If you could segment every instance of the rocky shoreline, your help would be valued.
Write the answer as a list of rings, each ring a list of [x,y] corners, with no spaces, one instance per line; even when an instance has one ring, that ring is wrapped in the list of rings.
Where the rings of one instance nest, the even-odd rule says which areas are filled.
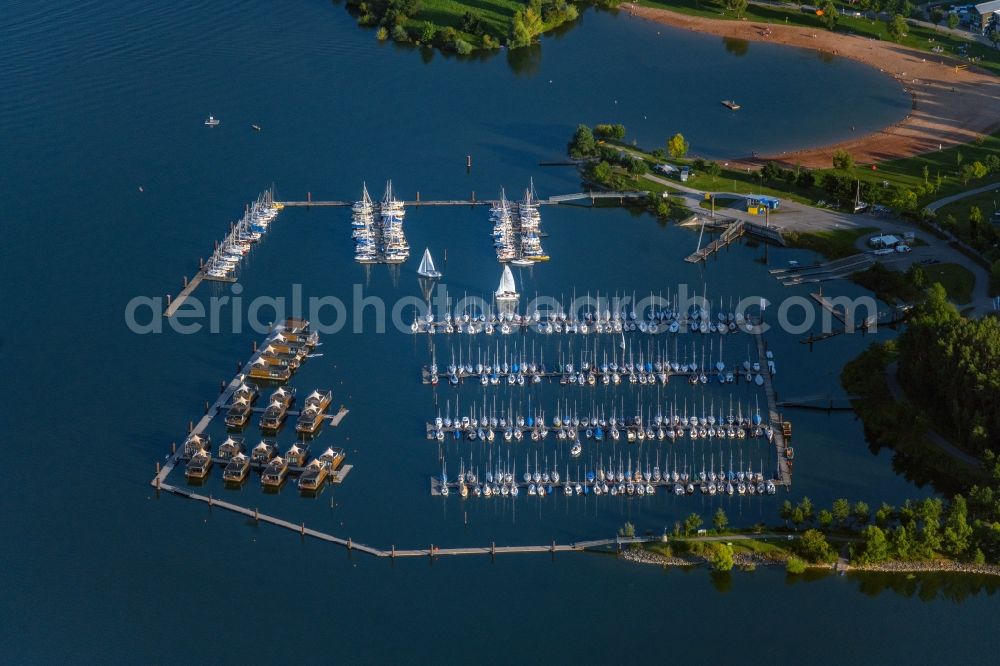
[[[849,572],[874,573],[957,573],[979,575],[1000,576],[1000,565],[964,563],[948,560],[934,560],[922,562],[891,561],[872,565],[843,565],[842,570]],[[706,558],[694,556],[681,557],[675,556],[666,556],[644,549],[626,549],[618,556],[622,559],[634,563],[664,566],[695,567],[710,564]],[[734,567],[738,569],[751,570],[760,566],[786,565],[787,557],[769,556],[752,552],[738,552],[733,555]],[[833,565],[806,565],[811,569],[834,569]]]
[[[860,565],[847,567],[849,571],[878,573],[928,573],[932,572],[959,573],[981,575],[1000,576],[1000,566],[996,565],[965,563],[948,560],[935,560],[923,562],[887,562],[871,565]]]

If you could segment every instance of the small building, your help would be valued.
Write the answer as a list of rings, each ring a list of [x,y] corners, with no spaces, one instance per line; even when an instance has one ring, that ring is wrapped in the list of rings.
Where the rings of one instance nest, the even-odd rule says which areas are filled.
[[[1000,22],[1000,0],[990,0],[990,1],[978,4],[974,6],[969,13],[971,27],[974,31],[985,33],[988,26],[993,22]]]
[[[656,165],[655,169],[667,175],[673,175],[675,176],[679,174],[679,169],[675,166],[665,163]]]
[[[766,215],[768,211],[772,211],[778,208],[780,204],[780,199],[774,197],[763,195],[749,195],[746,199],[747,212],[752,215]]]
[[[882,234],[880,235],[871,237],[869,240],[869,245],[874,248],[879,249],[893,248],[902,242],[900,238],[894,235],[888,234]]]

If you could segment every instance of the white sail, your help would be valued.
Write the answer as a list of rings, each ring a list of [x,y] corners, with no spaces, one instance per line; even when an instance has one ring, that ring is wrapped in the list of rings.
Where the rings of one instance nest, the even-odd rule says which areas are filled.
[[[423,277],[434,278],[440,277],[441,274],[435,267],[428,247],[424,253],[420,264],[417,271],[418,275]]]
[[[513,275],[509,267],[505,265],[500,283],[495,295],[499,299],[510,300],[517,299],[518,295]]]

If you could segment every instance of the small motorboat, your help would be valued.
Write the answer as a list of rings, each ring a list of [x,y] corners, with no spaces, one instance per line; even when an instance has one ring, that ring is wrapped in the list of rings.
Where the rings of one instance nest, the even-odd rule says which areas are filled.
[[[262,130],[261,126],[260,126],[256,124],[251,124],[251,128],[256,131],[258,131],[258,132]]]
[[[211,115],[205,120],[204,125],[210,127],[215,127],[220,125],[221,121],[213,116]]]

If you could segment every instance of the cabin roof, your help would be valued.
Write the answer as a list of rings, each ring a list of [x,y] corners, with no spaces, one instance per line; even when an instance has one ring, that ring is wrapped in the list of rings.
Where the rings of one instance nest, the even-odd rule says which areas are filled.
[[[981,15],[985,15],[994,12],[1000,11],[1000,0],[993,0],[975,5],[975,11]]]

